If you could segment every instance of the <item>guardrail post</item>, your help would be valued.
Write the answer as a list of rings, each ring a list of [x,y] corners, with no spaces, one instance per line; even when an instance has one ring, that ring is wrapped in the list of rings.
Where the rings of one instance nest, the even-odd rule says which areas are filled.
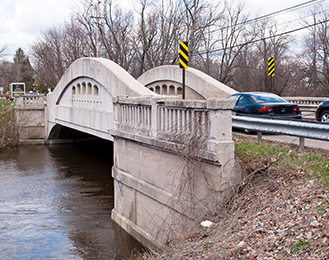
[[[257,136],[258,142],[262,142],[262,132],[258,131],[257,134]]]
[[[303,137],[299,137],[299,148],[300,150],[304,150],[305,146],[305,138]]]

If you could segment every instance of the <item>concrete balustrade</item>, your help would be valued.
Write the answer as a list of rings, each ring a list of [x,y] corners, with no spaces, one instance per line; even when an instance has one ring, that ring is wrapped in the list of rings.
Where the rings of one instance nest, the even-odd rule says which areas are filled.
[[[37,108],[44,109],[45,104],[44,99],[44,95],[38,94],[27,94],[25,95],[21,95],[15,96],[15,108],[18,109],[26,109]]]
[[[286,100],[291,103],[295,103],[299,105],[304,105],[317,106],[322,102],[329,99],[329,97],[282,97]]]
[[[286,100],[291,103],[294,103],[299,105],[302,116],[303,119],[314,120],[315,120],[315,113],[317,108],[320,103],[324,101],[329,99],[329,97],[282,97]]]

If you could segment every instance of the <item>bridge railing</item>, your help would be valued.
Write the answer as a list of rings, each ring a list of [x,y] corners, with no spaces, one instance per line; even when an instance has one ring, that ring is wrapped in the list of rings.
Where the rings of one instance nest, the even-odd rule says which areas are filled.
[[[177,142],[183,142],[184,137],[193,137],[209,136],[209,111],[206,107],[205,102],[199,102],[187,101],[183,102],[179,101],[168,101],[158,103],[158,107],[157,134],[158,138],[164,139]]]
[[[44,109],[45,105],[44,104],[44,95],[40,94],[24,94],[26,95],[21,95],[15,96],[15,102],[14,107],[17,109],[35,109],[37,108]]]
[[[286,100],[291,103],[295,103],[299,105],[302,116],[304,119],[313,120],[315,119],[315,113],[317,108],[320,103],[324,101],[329,99],[328,97],[282,97]]]
[[[152,103],[150,99],[130,98],[115,98],[114,102],[115,120],[118,130],[123,131],[129,132],[137,134],[144,136],[150,136],[152,131]]]
[[[316,107],[322,102],[329,99],[328,97],[282,97],[286,100],[291,103],[295,103],[299,105],[304,106]]]
[[[231,143],[232,139],[231,127],[232,123],[231,118],[231,110],[233,107],[233,101],[226,99],[217,99],[200,101],[200,100],[187,101],[183,100],[145,98],[128,98],[118,97],[113,99],[115,119],[114,122],[116,131],[130,135],[167,141],[174,143],[185,143],[194,138],[204,137],[203,140],[207,140],[207,151],[216,151],[217,147],[214,143],[226,141]]]

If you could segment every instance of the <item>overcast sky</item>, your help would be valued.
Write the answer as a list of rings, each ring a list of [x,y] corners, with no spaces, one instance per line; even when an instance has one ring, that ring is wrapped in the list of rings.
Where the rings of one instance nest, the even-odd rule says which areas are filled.
[[[10,60],[20,46],[27,54],[31,44],[35,41],[42,31],[54,26],[63,24],[63,21],[69,19],[70,15],[81,6],[81,0],[0,0],[0,46],[8,45],[7,53]],[[280,10],[309,1],[309,0],[242,0],[245,4],[246,12],[253,14],[251,17],[255,17],[257,15],[263,15]],[[138,0],[114,0],[115,3],[120,3],[120,5],[128,6],[128,2],[137,4]],[[289,13],[289,17],[293,14]],[[324,1],[329,1],[329,0],[321,0]]]

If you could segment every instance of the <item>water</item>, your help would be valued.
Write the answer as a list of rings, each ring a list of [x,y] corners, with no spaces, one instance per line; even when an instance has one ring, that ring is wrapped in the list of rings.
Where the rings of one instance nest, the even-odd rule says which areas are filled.
[[[25,259],[115,259],[129,259],[132,251],[141,251],[141,246],[114,223],[111,220],[110,215],[114,204],[113,197],[113,181],[111,177],[112,155],[111,142],[92,145],[66,146],[32,146],[22,147],[9,151],[0,151],[0,259]]]

